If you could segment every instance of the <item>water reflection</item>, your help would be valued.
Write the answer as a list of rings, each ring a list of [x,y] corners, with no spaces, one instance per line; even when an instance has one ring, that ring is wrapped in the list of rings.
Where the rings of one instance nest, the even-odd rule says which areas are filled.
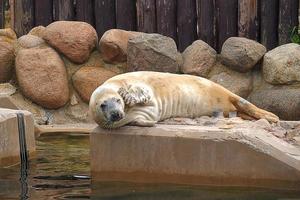
[[[244,200],[256,199],[261,200],[297,199],[300,200],[300,192],[277,191],[267,190],[251,189],[247,188],[243,189],[208,187],[194,187],[183,185],[140,184],[113,182],[91,183],[90,176],[89,153],[89,138],[85,135],[65,135],[47,136],[41,137],[37,143],[37,159],[30,162],[30,167],[28,171],[28,196],[30,200],[50,200],[69,199],[84,200],[88,199],[99,200],[140,200],[148,200],[152,199],[159,200],[192,200],[196,199],[207,200]],[[20,175],[20,166],[15,166],[4,169],[0,169],[0,200],[20,200],[21,186],[19,181]]]

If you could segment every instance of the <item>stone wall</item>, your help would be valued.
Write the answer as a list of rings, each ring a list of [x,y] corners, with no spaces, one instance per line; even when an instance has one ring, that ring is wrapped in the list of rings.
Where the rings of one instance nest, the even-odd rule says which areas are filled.
[[[93,27],[84,22],[60,21],[53,23],[46,27],[39,26],[31,30],[29,34],[18,38],[12,30],[8,29],[0,30],[0,63],[0,95],[10,96],[11,100],[18,108],[28,110],[32,112],[38,124],[58,124],[88,122],[92,122],[88,115],[88,105],[89,99],[94,89],[111,77],[120,73],[141,70],[145,70],[189,74],[207,78],[221,85],[235,93],[249,100],[260,107],[275,113],[282,119],[291,120],[300,120],[300,78],[299,69],[300,47],[296,44],[287,44],[267,52],[264,46],[254,41],[245,38],[233,37],[225,41],[220,54],[207,44],[200,40],[196,41],[182,53],[178,52],[176,44],[171,38],[156,34],[150,34],[113,29],[106,32],[99,42],[96,33]]]

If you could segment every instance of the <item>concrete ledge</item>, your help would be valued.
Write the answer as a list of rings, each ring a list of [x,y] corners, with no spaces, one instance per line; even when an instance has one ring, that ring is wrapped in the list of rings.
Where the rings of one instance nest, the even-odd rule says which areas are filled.
[[[20,112],[24,114],[26,139],[27,148],[30,158],[34,157],[35,151],[35,145],[34,126],[34,122],[33,117],[31,113],[27,111],[16,110],[4,109],[0,108],[0,166],[7,166],[19,163],[20,161],[19,135],[18,128],[18,124],[17,117],[16,113],[20,113]]]
[[[154,127],[145,128],[129,126],[116,130],[104,130],[98,127],[91,134],[91,168],[93,181],[118,180],[124,181],[151,182],[164,182],[186,184],[207,184],[233,186],[249,186],[294,189],[300,190],[300,149],[293,146],[284,141],[277,138],[265,130],[260,128],[254,129],[241,128],[221,129],[216,127],[198,126],[174,125],[167,125],[159,124]]]

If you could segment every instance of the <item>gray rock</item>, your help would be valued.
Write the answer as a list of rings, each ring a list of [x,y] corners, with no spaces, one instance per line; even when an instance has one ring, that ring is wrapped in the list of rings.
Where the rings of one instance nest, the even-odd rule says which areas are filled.
[[[271,88],[267,89],[261,89],[251,93],[248,99],[251,102],[260,108],[270,111],[279,116],[280,119],[285,120],[300,120],[300,88],[290,88],[286,86],[285,87],[281,86]]]
[[[266,53],[264,57],[263,64],[263,71],[264,79],[268,82],[272,84],[290,84],[294,82],[299,82],[300,80],[300,45],[292,43],[288,44],[286,44],[278,47]]]
[[[9,83],[4,83],[0,84],[0,96],[8,96],[13,95],[16,91],[17,90],[15,86],[14,86]]]
[[[142,35],[129,39],[127,53],[128,59],[127,57],[128,71],[140,71],[144,70],[150,71],[171,72],[173,73],[178,72],[182,64],[182,57],[180,53],[178,53],[177,49],[176,44],[172,38],[164,36],[157,34],[140,34]]]
[[[215,50],[202,40],[196,40],[193,44],[187,47],[183,53],[183,61],[182,72],[188,74],[200,76],[205,77],[207,77],[211,69],[214,65],[216,62],[216,58],[217,54]]]
[[[222,47],[221,53],[222,63],[231,68],[237,71],[242,72],[246,72],[250,70],[259,62],[266,52],[266,48],[261,44],[253,40],[251,40],[246,38],[238,37],[232,37],[227,39],[224,43]]]
[[[213,68],[209,75],[209,79],[216,83],[220,84],[221,85],[232,92],[244,98],[248,97],[248,96],[252,90],[253,86],[253,81],[251,72],[245,73],[240,73],[233,70],[227,68],[218,62]]]

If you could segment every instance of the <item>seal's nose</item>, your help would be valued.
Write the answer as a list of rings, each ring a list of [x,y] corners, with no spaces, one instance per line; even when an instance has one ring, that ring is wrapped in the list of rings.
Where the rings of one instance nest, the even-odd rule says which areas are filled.
[[[110,116],[110,120],[114,122],[117,121],[121,120],[122,118],[122,114],[120,112],[116,111],[112,111]]]

